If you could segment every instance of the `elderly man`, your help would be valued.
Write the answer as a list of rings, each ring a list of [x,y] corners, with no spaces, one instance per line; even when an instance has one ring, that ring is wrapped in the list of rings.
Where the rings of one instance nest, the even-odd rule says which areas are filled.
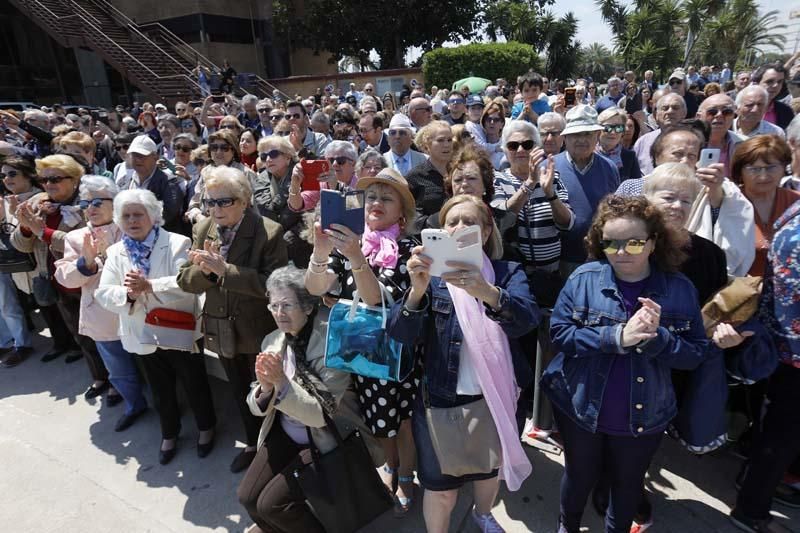
[[[310,121],[310,127],[313,132],[318,133],[325,135],[329,137],[331,129],[330,124],[330,118],[327,114],[320,110],[318,110],[311,116]]]
[[[163,209],[164,229],[172,232],[183,233],[182,220],[182,209],[184,195],[176,179],[168,175],[158,168],[158,149],[154,141],[148,135],[139,135],[132,142],[127,151],[133,170],[128,176],[124,176],[120,181],[120,189],[147,189],[154,193],[157,199],[163,202]]]
[[[415,128],[419,129],[431,122],[432,113],[432,109],[431,105],[427,99],[423,97],[416,97],[411,100],[408,105],[408,116]]]
[[[372,148],[383,154],[390,150],[390,145],[387,136],[384,132],[384,118],[383,113],[374,113],[360,116],[358,126],[358,130],[362,140],[359,148],[359,152],[363,152],[368,148]]]
[[[731,98],[735,98],[739,91],[750,85],[751,81],[751,73],[748,69],[748,71],[741,71],[737,73],[734,79],[734,90],[728,92],[728,94]]]
[[[375,94],[374,86],[373,84],[369,82],[364,85],[363,90],[363,95],[366,96],[370,96],[374,98]]]
[[[373,96],[365,95],[361,100],[359,104],[359,111],[362,115],[367,114],[374,114],[379,110],[377,101]]]
[[[763,120],[769,101],[769,93],[761,86],[754,85],[743,88],[737,95],[735,100],[737,117],[733,124],[733,131],[746,138],[751,138],[758,135],[771,134],[777,135],[783,138],[785,134],[784,130],[775,125]]]
[[[237,118],[244,127],[248,129],[257,129],[261,122],[257,109],[258,103],[259,101],[257,96],[251,94],[247,94],[241,99],[242,111],[238,114]]]
[[[616,106],[621,98],[623,97],[622,86],[622,80],[616,77],[610,77],[607,82],[607,93],[603,97],[599,99],[595,107],[598,113],[598,114],[609,108]]]
[[[543,149],[547,155],[556,155],[560,153],[564,143],[562,133],[566,126],[565,118],[560,113],[552,112],[546,112],[539,117],[538,123],[538,127]]]
[[[615,191],[620,183],[620,176],[615,164],[606,158],[595,154],[595,150],[602,127],[598,122],[596,109],[587,105],[578,105],[566,112],[566,126],[562,133],[566,150],[555,157],[555,168],[569,194],[569,201],[575,216],[574,224],[570,231],[562,234],[562,250],[561,273],[565,279],[573,270],[586,261],[587,256],[583,240],[588,231],[601,198]]]
[[[293,131],[290,140],[301,158],[312,158],[321,157],[330,140],[327,136],[313,131],[309,128],[310,122],[305,108],[299,101],[289,101],[286,105],[286,112],[284,116],[291,126]]]
[[[690,92],[688,90],[686,75],[682,70],[675,70],[668,79],[669,88],[671,93],[675,93],[681,96],[684,100],[687,112],[685,116],[692,117],[696,115],[698,107],[698,102],[695,96]]]
[[[716,94],[705,99],[700,106],[696,117],[709,125],[710,131],[706,148],[720,148],[720,157],[719,161],[724,167],[724,176],[730,176],[730,168],[736,145],[745,139],[731,130],[735,115],[735,105],[733,100],[725,94]]]
[[[273,105],[271,99],[263,99],[258,102],[256,109],[259,119],[259,124],[257,128],[255,128],[261,138],[272,134],[272,123],[270,119],[270,114],[273,109]]]
[[[645,70],[643,84],[647,86],[650,90],[651,94],[655,92],[658,88],[658,84],[654,78],[654,72],[651,70]]]
[[[426,156],[422,153],[411,149],[413,137],[417,132],[406,115],[397,114],[392,117],[389,128],[388,135],[388,142],[391,149],[383,155],[385,161],[388,167],[398,171],[404,178],[416,166],[425,162]]]
[[[791,107],[782,102],[777,98],[784,86],[786,75],[786,69],[779,63],[771,63],[760,67],[752,76],[753,83],[761,86],[768,92],[770,101],[764,117],[766,121],[776,125],[784,130],[789,124],[794,117],[794,113]]]
[[[158,146],[158,151],[159,157],[168,160],[174,159],[175,153],[172,144],[173,137],[180,131],[180,120],[174,115],[170,114],[166,114],[158,118],[157,127],[159,134],[161,138],[161,142]]]
[[[659,128],[640,137],[634,145],[634,150],[637,156],[642,174],[647,175],[652,172],[654,167],[651,155],[651,148],[660,133],[661,129],[678,124],[682,120],[686,118],[687,114],[686,104],[681,96],[675,93],[667,93],[660,97],[657,103],[655,112],[656,122]]]
[[[14,114],[0,110],[0,118],[10,126],[17,127],[25,133],[26,141],[23,148],[33,153],[37,159],[51,154],[51,143],[54,137],[50,130],[50,122],[47,114],[39,110],[35,110],[31,109],[24,112],[24,120],[19,120]]]

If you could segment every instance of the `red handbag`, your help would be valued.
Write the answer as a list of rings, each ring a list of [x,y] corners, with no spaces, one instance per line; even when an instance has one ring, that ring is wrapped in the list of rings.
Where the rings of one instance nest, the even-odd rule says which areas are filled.
[[[151,325],[174,329],[189,330],[194,331],[196,323],[194,313],[175,310],[167,308],[158,308],[148,312],[145,319],[145,323]]]

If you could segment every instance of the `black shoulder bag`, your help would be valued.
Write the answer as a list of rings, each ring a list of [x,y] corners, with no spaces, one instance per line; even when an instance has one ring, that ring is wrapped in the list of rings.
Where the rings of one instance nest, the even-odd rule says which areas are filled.
[[[36,261],[33,254],[19,251],[11,244],[11,235],[17,227],[10,223],[2,223],[0,226],[0,273],[7,273],[28,272],[34,270],[36,266]]]

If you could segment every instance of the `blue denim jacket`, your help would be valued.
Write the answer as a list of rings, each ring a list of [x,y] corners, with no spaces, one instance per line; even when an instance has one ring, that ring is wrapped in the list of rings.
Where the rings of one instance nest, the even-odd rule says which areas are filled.
[[[387,328],[389,335],[409,346],[423,344],[424,377],[430,395],[450,402],[456,399],[460,349],[463,336],[446,283],[440,278],[433,276],[421,308],[413,312],[405,307],[405,298],[395,303],[391,311]],[[540,312],[531,293],[524,269],[517,263],[501,261],[492,261],[495,274],[495,284],[501,291],[501,308],[496,312],[485,306],[487,316],[499,324],[508,337],[518,385],[523,387],[532,380],[533,374],[527,358],[516,340],[537,326],[540,320]]]
[[[683,274],[666,274],[654,267],[641,297],[649,297],[661,306],[661,318],[656,337],[634,347],[624,348],[620,345],[621,331],[627,321],[627,315],[622,295],[616,284],[612,267],[604,260],[581,265],[569,278],[557,301],[551,320],[551,338],[557,354],[541,378],[543,389],[555,406],[569,416],[583,429],[595,433],[607,379],[614,359],[608,354],[629,354],[631,365],[630,431],[632,435],[654,431],[664,427],[676,414],[676,402],[671,379],[671,368],[694,369],[704,360],[708,344],[704,331],[696,289]]]

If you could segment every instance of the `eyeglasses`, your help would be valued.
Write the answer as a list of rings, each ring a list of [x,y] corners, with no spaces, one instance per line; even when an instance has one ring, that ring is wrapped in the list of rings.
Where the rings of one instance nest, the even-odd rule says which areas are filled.
[[[113,200],[109,198],[95,198],[91,200],[79,200],[78,204],[81,210],[85,210],[91,207],[99,208],[103,206],[103,202],[109,201],[107,202],[113,202]]]
[[[617,125],[603,125],[603,131],[606,133],[623,133],[625,130],[625,125],[619,124]]]
[[[42,184],[58,184],[65,180],[69,180],[73,178],[67,176],[54,176],[50,177],[41,177],[36,180]]]
[[[115,145],[115,150],[117,151],[128,150],[130,146],[130,144],[122,144],[120,145]]]
[[[287,113],[283,116],[288,120],[296,120],[301,118],[305,115],[303,115],[299,113]]]
[[[199,159],[199,158],[193,160],[193,164],[196,166],[205,166],[207,163],[208,162],[204,159]]]
[[[516,152],[521,146],[523,150],[527,151],[531,150],[534,146],[534,141],[529,139],[521,142],[511,141],[506,143],[506,147],[509,151]]]
[[[279,150],[275,149],[274,149],[267,152],[262,152],[259,154],[260,158],[262,161],[266,161],[268,158],[272,159],[276,159],[282,155],[284,154]]]
[[[223,198],[215,199],[209,198],[205,198],[201,201],[205,207],[209,209],[218,206],[222,208],[231,207],[229,206],[233,205],[236,199],[231,197],[227,197]]]
[[[408,130],[402,129],[390,129],[388,132],[389,136],[408,136],[409,134]]]
[[[486,117],[485,122],[492,123],[500,123],[504,121],[504,117],[496,117],[488,116],[490,117]]]
[[[705,114],[709,117],[714,117],[721,113],[725,117],[730,117],[735,113],[734,109],[730,108],[710,108],[705,110]]]
[[[774,173],[782,168],[782,166],[778,164],[770,164],[765,166],[753,166],[751,165],[743,167],[746,172],[750,174],[756,175],[765,174],[770,174]]]
[[[15,170],[12,169],[5,173],[0,173],[0,179],[4,179],[7,177],[11,178],[15,178],[19,173],[20,175],[19,171]]]
[[[276,114],[274,115],[270,115],[269,119],[274,122],[277,121],[282,120],[280,119],[284,118],[284,115]]]
[[[451,105],[455,105],[462,104],[466,103],[464,99],[454,99],[452,100],[448,100],[448,104]]]
[[[213,152],[217,151],[228,152],[231,150],[231,146],[227,144],[209,144],[208,147],[209,152]]]
[[[189,153],[194,149],[190,146],[184,145],[175,145],[174,148],[177,152],[178,151],[185,153]]]
[[[339,156],[335,157],[331,157],[327,158],[327,159],[331,165],[335,163],[339,165],[344,165],[349,162],[350,162],[354,161],[352,159],[344,156]]]
[[[287,313],[290,313],[301,306],[297,304],[284,302],[279,303],[271,303],[267,305],[268,310],[274,313],[278,313],[282,310]]]
[[[257,112],[260,114],[268,113],[272,110],[269,108],[260,108],[262,109],[257,109]]]
[[[678,79],[673,79],[669,80],[669,85],[672,86],[679,85],[683,83],[682,80]]]
[[[547,130],[549,131],[540,130],[540,134],[542,138],[547,138],[551,136],[555,137],[561,135],[562,131],[563,130]]]
[[[604,239],[600,241],[601,248],[605,254],[610,255],[616,254],[621,250],[630,255],[638,255],[642,253],[646,244],[649,239]]]

